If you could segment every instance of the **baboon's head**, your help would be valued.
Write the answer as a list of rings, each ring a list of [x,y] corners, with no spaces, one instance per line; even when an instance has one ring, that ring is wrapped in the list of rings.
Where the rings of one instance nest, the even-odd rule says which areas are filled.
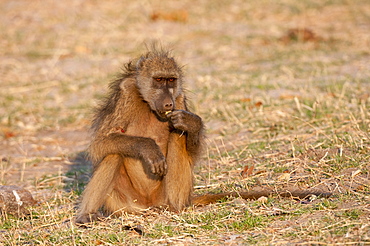
[[[143,100],[147,102],[151,108],[161,120],[166,120],[166,113],[167,113],[175,109],[175,99],[181,94],[182,80],[182,71],[173,58],[169,56],[169,53],[165,51],[151,51],[137,61],[137,76],[136,76],[138,88],[142,96]]]

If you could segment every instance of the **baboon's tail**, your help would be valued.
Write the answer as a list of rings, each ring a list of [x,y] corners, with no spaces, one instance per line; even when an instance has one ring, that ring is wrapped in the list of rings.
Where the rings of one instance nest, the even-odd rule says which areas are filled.
[[[332,193],[317,188],[313,189],[309,189],[289,188],[279,190],[275,190],[270,188],[264,187],[259,187],[245,192],[230,192],[215,194],[208,194],[196,196],[192,198],[192,204],[196,206],[201,206],[217,202],[218,200],[229,197],[240,197],[244,199],[257,199],[263,196],[267,197],[273,195],[277,195],[283,197],[289,197],[297,199],[303,199],[313,195],[323,197],[331,197]]]

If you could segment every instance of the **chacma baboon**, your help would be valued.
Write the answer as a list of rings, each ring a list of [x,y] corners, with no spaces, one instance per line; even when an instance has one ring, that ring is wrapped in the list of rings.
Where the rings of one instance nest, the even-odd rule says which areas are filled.
[[[126,64],[123,72],[119,78],[110,84],[110,90],[109,94],[96,111],[92,126],[93,132],[93,139],[89,147],[89,154],[94,165],[93,175],[84,192],[80,210],[76,220],[77,223],[86,223],[97,218],[101,207],[108,213],[133,212],[153,206],[165,206],[174,210],[180,210],[191,204],[191,198],[193,183],[193,167],[199,156],[202,144],[203,134],[203,124],[201,118],[188,110],[186,99],[183,88],[183,71],[169,52],[161,48],[152,47],[150,51],[141,57]]]
[[[209,204],[227,196],[240,196],[247,199],[253,199],[277,192],[272,189],[260,189],[239,193],[209,194],[192,198],[193,180],[193,168],[201,152],[203,140],[203,124],[201,118],[188,110],[183,87],[183,73],[180,67],[167,50],[153,48],[141,57],[126,64],[123,72],[118,79],[111,83],[109,94],[96,111],[92,126],[93,132],[93,138],[89,148],[89,154],[93,163],[93,175],[84,192],[79,212],[75,223],[84,224],[97,219],[101,208],[107,213],[119,215],[123,212],[134,212],[150,207],[164,207],[174,210],[180,210],[191,204],[200,205]],[[327,195],[316,191],[284,190],[278,194],[285,196],[294,196],[303,197],[310,194]]]

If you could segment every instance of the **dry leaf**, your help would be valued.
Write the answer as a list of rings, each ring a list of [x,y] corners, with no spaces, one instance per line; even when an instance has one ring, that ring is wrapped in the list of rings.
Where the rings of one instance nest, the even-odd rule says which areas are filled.
[[[256,107],[260,107],[264,104],[263,103],[259,101],[254,104],[255,106]]]
[[[286,33],[286,34],[281,37],[280,40],[286,44],[287,44],[293,41],[300,42],[306,42],[310,41],[311,42],[315,42],[321,40],[321,38],[314,33],[311,29],[307,28],[292,28],[294,29],[289,29]]]
[[[187,22],[188,18],[188,12],[185,10],[174,10],[172,11],[153,11],[152,15],[150,17],[151,20],[155,21],[159,20],[163,20],[177,22]]]
[[[4,131],[4,137],[7,139],[17,136],[16,135],[14,132],[10,131]]]
[[[252,175],[252,173],[254,169],[254,165],[250,166],[250,168],[247,164],[247,167],[246,165],[244,169],[241,173],[241,175],[244,179],[245,178]]]

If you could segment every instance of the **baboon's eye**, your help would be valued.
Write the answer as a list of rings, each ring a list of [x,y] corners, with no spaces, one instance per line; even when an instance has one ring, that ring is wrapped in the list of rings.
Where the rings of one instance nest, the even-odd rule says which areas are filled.
[[[162,78],[156,78],[155,77],[156,81],[161,82],[162,80]]]
[[[174,82],[175,80],[175,78],[169,78],[168,81],[170,82]]]

